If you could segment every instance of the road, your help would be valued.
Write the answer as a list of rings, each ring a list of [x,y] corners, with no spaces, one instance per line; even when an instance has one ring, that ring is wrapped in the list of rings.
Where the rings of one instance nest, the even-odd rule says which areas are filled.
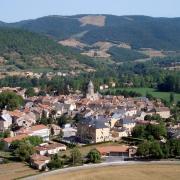
[[[71,172],[81,170],[89,169],[99,167],[97,168],[101,167],[114,166],[125,165],[142,164],[146,164],[144,165],[151,164],[179,164],[180,166],[180,161],[150,161],[146,162],[138,161],[117,161],[113,162],[105,162],[98,164],[86,164],[82,166],[72,167],[61,169],[56,170],[48,172],[47,172],[33,176],[29,177],[23,178],[23,180],[36,180],[40,178],[40,177],[42,178],[44,176],[54,175],[63,173],[67,172]]]

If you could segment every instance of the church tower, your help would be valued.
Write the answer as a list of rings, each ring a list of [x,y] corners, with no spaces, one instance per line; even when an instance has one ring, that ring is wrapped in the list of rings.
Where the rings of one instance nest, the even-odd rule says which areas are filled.
[[[93,81],[90,81],[87,87],[87,91],[86,98],[91,100],[95,100],[99,99],[99,94],[97,93],[95,93],[94,86],[92,82]]]
[[[94,94],[94,86],[91,80],[88,85],[87,94],[91,96],[95,95]]]

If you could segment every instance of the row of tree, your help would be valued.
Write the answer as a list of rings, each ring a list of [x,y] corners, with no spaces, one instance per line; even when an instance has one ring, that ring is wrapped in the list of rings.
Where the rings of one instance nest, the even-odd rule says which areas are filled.
[[[138,146],[137,155],[142,156],[148,158],[155,158],[159,159],[164,158],[169,158],[176,157],[180,156],[180,141],[178,140],[170,140],[166,143],[160,143],[157,141],[150,141],[146,140]]]
[[[97,163],[101,162],[101,156],[99,152],[95,149],[90,150],[85,159],[86,159],[85,162],[80,150],[76,147],[72,149],[70,153],[70,157],[65,156],[61,157],[57,154],[53,155],[50,162],[49,161],[48,165],[47,165],[49,169],[55,169],[62,168],[65,164],[73,166],[82,165],[84,163]]]

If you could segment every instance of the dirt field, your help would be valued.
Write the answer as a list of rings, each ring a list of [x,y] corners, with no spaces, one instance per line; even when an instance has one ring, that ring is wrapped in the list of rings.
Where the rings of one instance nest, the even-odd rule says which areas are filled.
[[[38,173],[38,171],[32,169],[23,163],[10,163],[6,164],[0,165],[0,180],[9,180],[16,179],[22,177],[28,176],[30,175],[34,175]]]
[[[60,174],[53,175],[51,176],[47,176],[39,178],[39,179],[48,180],[178,180],[180,176],[180,165],[133,165],[129,166],[123,166],[107,167],[91,169],[72,172],[68,172]]]

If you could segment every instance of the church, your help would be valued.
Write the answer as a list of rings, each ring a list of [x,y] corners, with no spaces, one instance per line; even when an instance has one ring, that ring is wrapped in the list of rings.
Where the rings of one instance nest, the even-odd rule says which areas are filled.
[[[87,88],[86,98],[92,100],[98,100],[100,98],[100,94],[97,92],[96,94],[94,91],[94,86],[92,82],[93,81],[90,81]]]

